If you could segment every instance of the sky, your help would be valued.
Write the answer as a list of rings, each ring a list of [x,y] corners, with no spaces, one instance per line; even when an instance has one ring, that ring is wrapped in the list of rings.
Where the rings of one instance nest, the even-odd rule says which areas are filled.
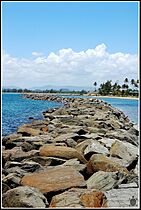
[[[2,86],[13,86],[30,88],[48,85],[73,86],[92,86],[95,81],[99,84],[109,79],[113,81],[123,82],[126,77],[137,79],[139,78],[138,63],[138,2],[135,1],[131,2],[42,2],[2,2],[2,49],[3,53],[2,72]]]

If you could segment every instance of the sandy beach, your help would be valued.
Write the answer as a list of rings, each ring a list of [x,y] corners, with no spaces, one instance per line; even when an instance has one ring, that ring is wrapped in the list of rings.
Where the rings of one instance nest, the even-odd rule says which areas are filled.
[[[124,99],[137,100],[139,100],[139,98],[135,97],[131,97],[127,96],[129,97],[125,97],[113,96],[98,96],[92,95],[90,96],[95,96],[97,98],[111,98]],[[87,96],[88,96],[88,95],[87,94]]]

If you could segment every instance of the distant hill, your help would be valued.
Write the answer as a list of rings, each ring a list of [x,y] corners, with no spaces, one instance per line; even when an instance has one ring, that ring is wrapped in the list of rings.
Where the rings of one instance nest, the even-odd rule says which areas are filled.
[[[14,86],[3,86],[2,89],[22,89],[20,87]]]
[[[46,85],[48,86],[36,87],[29,88],[32,90],[46,90],[47,89],[48,90],[53,89],[54,90],[58,90],[62,89],[64,92],[64,90],[67,91],[74,91],[72,90],[79,91],[84,90],[89,91],[90,90],[91,91],[95,89],[92,87],[87,87],[73,86],[60,86]]]

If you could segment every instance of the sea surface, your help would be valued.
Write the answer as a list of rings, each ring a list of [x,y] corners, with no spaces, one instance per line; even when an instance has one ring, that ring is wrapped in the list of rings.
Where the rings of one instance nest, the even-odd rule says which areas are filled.
[[[2,135],[4,136],[16,132],[17,128],[21,125],[25,123],[30,123],[33,121],[28,118],[32,116],[35,120],[38,119],[43,119],[43,117],[42,112],[47,110],[50,108],[55,108],[60,107],[63,105],[61,103],[48,101],[36,100],[26,99],[22,98],[22,94],[11,94],[5,93],[7,94],[2,94]],[[108,98],[96,97],[108,103],[109,103],[113,106],[119,109],[125,113],[133,123],[137,124],[138,122],[139,108],[139,100],[123,99],[112,98]],[[63,96],[66,97],[86,97],[84,96]]]
[[[50,108],[55,108],[60,107],[63,105],[61,103],[45,101],[37,100],[26,99],[22,98],[22,94],[9,94],[5,93],[7,94],[2,94],[2,134],[3,136],[16,132],[17,128],[18,127],[23,124],[26,123],[31,123],[33,119],[30,120],[29,117],[33,117],[35,120],[38,119],[43,119],[43,117],[42,112],[47,110]]]

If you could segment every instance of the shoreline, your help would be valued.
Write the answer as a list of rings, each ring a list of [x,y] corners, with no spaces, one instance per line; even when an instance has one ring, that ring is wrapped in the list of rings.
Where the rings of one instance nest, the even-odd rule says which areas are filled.
[[[108,98],[123,99],[134,100],[138,100],[141,98],[137,97],[133,97],[129,96],[125,97],[124,95],[124,97],[120,96],[101,96],[103,95],[99,96],[94,95],[82,94],[84,95],[77,94],[65,93],[61,94],[63,93],[35,93],[37,92],[33,93],[32,92],[30,93],[20,93],[6,92],[2,92],[2,94],[41,94],[50,95],[48,96],[52,95],[55,96],[53,95],[63,96],[61,95],[66,96],[83,96],[81,97],[86,96],[97,98]]]
[[[133,97],[128,97],[114,96],[96,96],[92,95],[93,97],[98,98],[109,98],[122,99],[135,100],[139,100],[139,98]]]

